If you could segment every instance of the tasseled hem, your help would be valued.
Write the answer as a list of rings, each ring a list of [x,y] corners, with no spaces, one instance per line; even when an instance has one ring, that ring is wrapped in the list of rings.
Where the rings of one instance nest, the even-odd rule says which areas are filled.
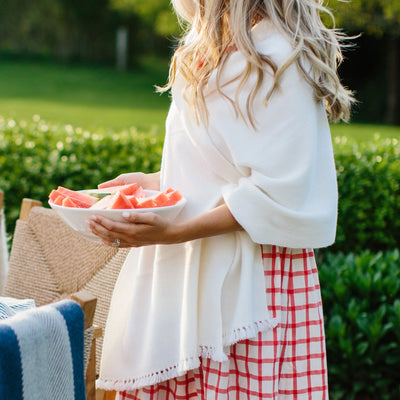
[[[96,382],[96,388],[108,391],[114,390],[119,391],[130,391],[147,386],[151,386],[183,375],[189,370],[199,367],[200,361],[198,357],[191,357],[162,370],[132,379],[109,379],[99,378]]]
[[[249,325],[236,329],[234,331],[227,333],[223,335],[223,340],[224,346],[229,346],[234,344],[240,341],[255,338],[258,334],[258,333],[266,331],[266,330],[275,328],[278,324],[278,319],[274,318],[269,320],[259,321],[252,323]]]
[[[115,379],[99,378],[96,382],[96,388],[108,391],[114,390],[119,391],[130,391],[147,386],[151,386],[183,375],[188,371],[199,367],[200,363],[200,357],[207,358],[217,362],[223,362],[228,360],[228,356],[224,351],[211,346],[199,345],[197,356],[190,357],[172,365],[162,370],[147,374],[136,378],[126,379]],[[223,335],[223,340],[224,346],[229,346],[243,340],[254,338],[259,333],[276,327],[278,323],[277,319],[258,321],[247,326],[237,329],[232,332]]]

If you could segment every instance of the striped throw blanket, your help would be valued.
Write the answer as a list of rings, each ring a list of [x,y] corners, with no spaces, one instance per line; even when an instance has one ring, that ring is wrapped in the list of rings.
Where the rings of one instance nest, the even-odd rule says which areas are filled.
[[[78,304],[70,300],[65,300],[49,305],[36,308],[31,308],[28,300],[25,304],[16,302],[12,304],[12,299],[0,298],[0,316],[10,312],[11,317],[0,320],[0,400],[85,400],[84,363],[83,359],[84,349],[84,318],[82,309]],[[30,308],[19,313],[24,308]]]
[[[8,297],[0,297],[0,320],[8,318],[14,315],[19,312],[30,309],[36,307],[34,299],[16,299]]]

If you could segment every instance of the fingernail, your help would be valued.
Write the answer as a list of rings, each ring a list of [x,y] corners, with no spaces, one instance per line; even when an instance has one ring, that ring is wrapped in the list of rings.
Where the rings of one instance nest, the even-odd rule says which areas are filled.
[[[94,221],[97,221],[97,216],[96,215],[92,215],[91,217],[90,215],[90,219]]]
[[[122,215],[122,217],[127,218],[129,218],[130,214],[129,212],[123,212]]]

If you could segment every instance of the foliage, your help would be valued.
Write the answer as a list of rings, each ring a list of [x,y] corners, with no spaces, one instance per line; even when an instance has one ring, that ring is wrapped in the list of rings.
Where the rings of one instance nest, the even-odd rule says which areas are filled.
[[[359,250],[367,247],[374,250],[396,247],[400,242],[400,230],[398,218],[400,207],[400,146],[398,140],[380,139],[367,143],[357,143],[344,138],[339,138],[334,142],[336,157],[340,198],[338,237],[337,245],[328,250],[358,251],[359,256],[324,251],[324,260],[319,267],[326,322],[327,344],[331,398],[335,400],[358,400],[373,399],[394,400],[399,398],[399,374],[397,366],[400,362],[400,259],[399,249],[384,253]],[[12,233],[23,197],[30,197],[46,203],[48,194],[54,187],[61,185],[74,189],[94,188],[100,182],[128,171],[152,172],[159,169],[162,149],[162,138],[152,133],[140,133],[134,128],[115,133],[102,130],[91,132],[68,125],[56,125],[48,124],[37,116],[30,122],[0,118],[0,187],[5,193],[7,232]]]
[[[49,192],[59,185],[74,189],[84,189],[96,187],[101,182],[112,178],[127,171],[135,171],[152,172],[158,170],[160,165],[162,143],[159,136],[155,136],[151,133],[143,134],[132,128],[118,133],[102,132],[90,133],[79,128],[75,129],[69,125],[49,125],[37,118],[36,121],[17,123],[13,120],[0,119],[0,187],[5,193],[5,207],[8,232],[12,233],[23,197],[33,198],[41,201],[46,204]]]
[[[358,255],[329,254],[325,263],[318,266],[324,307],[330,393],[332,400],[378,399],[383,400],[398,400],[400,396],[400,371],[398,367],[400,362],[400,254],[399,249],[385,253],[379,252],[374,254],[366,250]]]
[[[153,171],[159,168],[163,141],[163,137],[155,131],[148,133],[140,133],[134,128],[120,132],[113,132],[99,129],[92,132],[67,125],[48,124],[36,116],[36,121],[29,122],[0,119],[0,187],[5,193],[8,229],[11,233],[23,197],[31,197],[46,202],[49,191],[56,186],[63,185],[73,188],[87,188],[94,187],[102,181],[127,171]],[[384,139],[376,138],[373,142],[359,143],[343,137],[337,137],[334,142],[339,191],[339,216],[336,243],[327,250],[331,251],[358,252],[364,249],[369,249],[373,251],[396,248],[400,242],[400,148],[398,139]]]
[[[374,141],[364,142],[357,142],[349,140],[345,137],[335,139],[335,154],[339,193],[339,215],[336,242],[331,250],[348,252],[352,251],[359,252],[364,249],[379,250],[397,248],[400,242],[400,189],[400,144],[398,139],[381,139],[378,135]]]
[[[328,7],[334,10],[335,18],[339,26],[349,28],[352,32],[356,29],[361,29],[371,35],[380,37],[385,34],[394,37],[400,37],[400,2],[397,0],[354,0],[350,1],[334,0],[328,0]]]
[[[34,2],[26,0],[16,0],[12,1],[0,0],[0,15],[2,15],[2,23],[0,27],[0,48],[2,55],[27,58],[27,57],[56,59],[69,62],[82,61],[92,63],[112,64],[115,59],[115,38],[117,28],[122,24],[129,29],[129,66],[135,66],[137,55],[148,48],[148,43],[144,43],[139,39],[143,32],[143,25],[140,18],[132,12],[129,16],[122,15],[110,9],[109,0],[38,0]]]
[[[45,56],[56,50],[56,44],[61,38],[64,26],[62,21],[59,2],[51,0],[42,0],[34,2],[27,0],[20,0],[10,1],[0,0],[0,14],[2,17],[2,22],[0,25],[0,45],[2,52],[9,52],[13,53],[38,54]],[[44,14],[46,17],[46,23],[43,23]]]
[[[179,33],[179,26],[175,15],[169,2],[162,0],[149,0],[145,1],[141,0],[110,0],[110,8],[124,15],[136,14],[140,16],[158,33],[162,35],[170,35]]]
[[[400,57],[400,0],[354,0],[350,1],[334,0],[328,0],[328,5],[334,9],[336,20],[339,26],[351,32],[362,33],[382,39],[381,46],[385,47],[385,65],[380,69],[385,69],[384,80],[386,82],[384,106],[384,121],[389,124],[400,124],[399,109],[400,111],[400,102],[399,89],[400,81],[398,75],[398,61]],[[373,53],[375,59],[379,57],[374,51],[368,48],[367,54],[369,59],[366,64],[360,67],[365,70],[365,65],[376,64],[380,64],[371,61]],[[364,78],[363,85],[371,79],[375,82],[375,75],[371,75],[369,79]],[[363,101],[368,101],[369,97],[364,97]],[[371,92],[371,97],[374,98],[376,94]],[[378,92],[382,91],[381,87],[377,88]],[[353,71],[358,69],[353,67]]]

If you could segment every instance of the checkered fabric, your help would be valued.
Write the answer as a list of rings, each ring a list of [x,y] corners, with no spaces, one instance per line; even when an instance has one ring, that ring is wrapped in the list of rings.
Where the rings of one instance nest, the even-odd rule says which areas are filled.
[[[188,399],[199,400],[235,400],[262,399],[285,400],[328,400],[326,355],[321,296],[317,269],[313,251],[309,249],[291,249],[275,246],[261,245],[266,283],[266,290],[270,312],[280,321],[276,328],[260,334],[256,339],[243,341],[231,346],[229,360],[222,364],[203,357],[200,367],[189,372],[185,375],[156,385],[139,389],[130,393],[120,391],[117,395],[117,400],[184,400]]]

